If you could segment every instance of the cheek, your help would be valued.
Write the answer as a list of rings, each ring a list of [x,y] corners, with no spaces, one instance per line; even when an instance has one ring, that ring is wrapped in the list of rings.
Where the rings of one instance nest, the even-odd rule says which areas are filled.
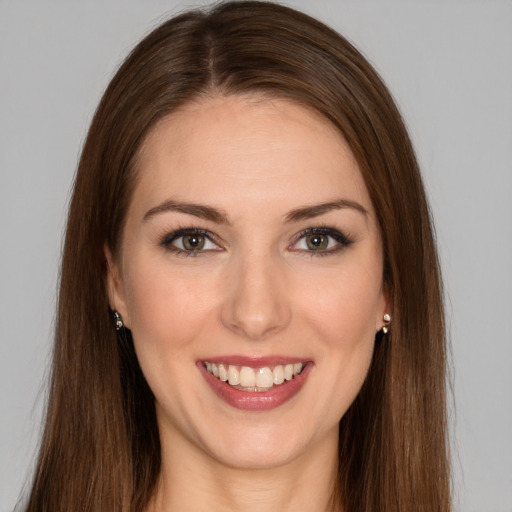
[[[380,265],[376,264],[369,272],[366,267],[350,266],[340,272],[330,274],[329,278],[313,280],[301,291],[302,332],[308,333],[317,349],[318,363],[315,372],[319,387],[323,390],[321,404],[324,408],[329,404],[329,418],[333,424],[341,419],[357,395],[365,379],[372,359],[376,330],[375,323],[382,301]]]
[[[196,278],[189,272],[181,273],[177,271],[170,271],[169,262],[164,259],[147,259],[141,264],[135,261],[126,269],[125,275],[126,289],[126,302],[134,341],[139,352],[147,348],[155,351],[155,357],[161,357],[165,352],[177,358],[183,348],[188,347],[211,320],[216,295],[213,283],[208,280]]]
[[[377,307],[376,290],[371,287],[364,289],[350,286],[342,287],[348,284],[346,280],[338,286],[337,290],[323,296],[321,300],[317,300],[316,314],[311,314],[309,318],[312,326],[321,339],[320,345],[326,351],[331,373],[343,381],[343,385],[347,390],[352,389],[356,394],[363,381],[368,369],[373,352],[375,336],[374,322]]]
[[[376,330],[375,322],[383,303],[381,264],[376,260],[370,265],[357,261],[338,271],[326,271],[319,272],[298,289],[297,294],[299,298],[302,315],[315,325],[317,330],[325,334],[325,340],[331,342],[337,346],[357,344],[359,340],[364,341],[374,338]]]
[[[205,352],[200,342],[209,339],[208,333],[212,331],[212,323],[216,317],[214,301],[218,293],[211,279],[191,278],[190,272],[182,273],[171,269],[166,259],[153,259],[140,262],[133,260],[125,268],[126,302],[136,354],[143,373],[159,404],[165,404],[165,409],[172,418],[183,417],[190,391],[196,383],[194,365],[195,360]]]

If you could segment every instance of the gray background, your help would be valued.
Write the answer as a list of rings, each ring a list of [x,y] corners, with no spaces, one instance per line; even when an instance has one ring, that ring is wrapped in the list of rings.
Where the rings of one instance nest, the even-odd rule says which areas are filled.
[[[465,512],[512,512],[512,112],[512,1],[419,1],[348,1],[308,0],[288,2],[328,22],[352,40],[376,65],[400,104],[419,154],[436,221],[446,284],[448,316],[453,349],[455,404],[450,410],[457,510]],[[84,135],[99,97],[117,65],[136,41],[170,13],[193,3],[166,1],[55,1],[0,0],[0,487],[0,512],[11,511],[33,460],[43,400],[42,384],[49,356],[61,238],[71,181]]]

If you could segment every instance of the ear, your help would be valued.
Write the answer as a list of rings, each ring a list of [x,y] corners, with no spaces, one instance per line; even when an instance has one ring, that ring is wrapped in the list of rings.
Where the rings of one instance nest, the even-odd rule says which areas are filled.
[[[125,327],[129,328],[130,325],[128,311],[126,305],[126,301],[120,266],[114,259],[110,249],[105,243],[104,248],[104,253],[107,265],[107,277],[106,282],[109,304],[111,309],[120,313]]]

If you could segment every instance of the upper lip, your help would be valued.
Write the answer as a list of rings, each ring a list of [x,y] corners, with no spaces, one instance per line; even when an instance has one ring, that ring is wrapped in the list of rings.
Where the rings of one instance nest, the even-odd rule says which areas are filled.
[[[226,355],[224,356],[206,357],[197,362],[203,362],[207,361],[212,363],[221,364],[219,363],[237,366],[246,366],[256,368],[268,367],[293,363],[306,363],[311,359],[292,356],[277,355],[261,356]]]

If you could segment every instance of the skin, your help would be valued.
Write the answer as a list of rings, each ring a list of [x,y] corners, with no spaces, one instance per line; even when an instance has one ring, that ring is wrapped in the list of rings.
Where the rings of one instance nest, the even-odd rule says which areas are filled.
[[[139,175],[125,223],[121,253],[114,259],[106,249],[109,266],[109,294],[112,308],[118,310],[132,332],[139,363],[154,394],[162,448],[162,470],[158,490],[148,510],[314,511],[331,510],[329,501],[336,475],[339,422],[360,390],[370,364],[376,332],[383,327],[383,315],[389,310],[382,278],[383,269],[381,239],[373,207],[354,156],[338,131],[323,117],[289,101],[258,96],[232,97],[213,96],[187,105],[158,123],[145,141],[139,159]],[[252,356],[284,355],[312,362],[312,368],[301,391],[285,404],[269,411],[243,411],[230,406],[214,394],[195,362],[229,354]],[[200,228],[213,234],[204,249],[188,256],[171,249],[182,246],[183,238],[169,242],[169,234],[180,228]],[[226,214],[229,224],[174,210],[146,213],[169,200],[212,206]],[[344,245],[329,237],[327,250],[312,250],[300,232],[320,225],[343,233],[352,243]],[[353,207],[334,208],[319,215],[288,222],[287,215],[295,209],[342,199],[358,204],[365,212]]]

